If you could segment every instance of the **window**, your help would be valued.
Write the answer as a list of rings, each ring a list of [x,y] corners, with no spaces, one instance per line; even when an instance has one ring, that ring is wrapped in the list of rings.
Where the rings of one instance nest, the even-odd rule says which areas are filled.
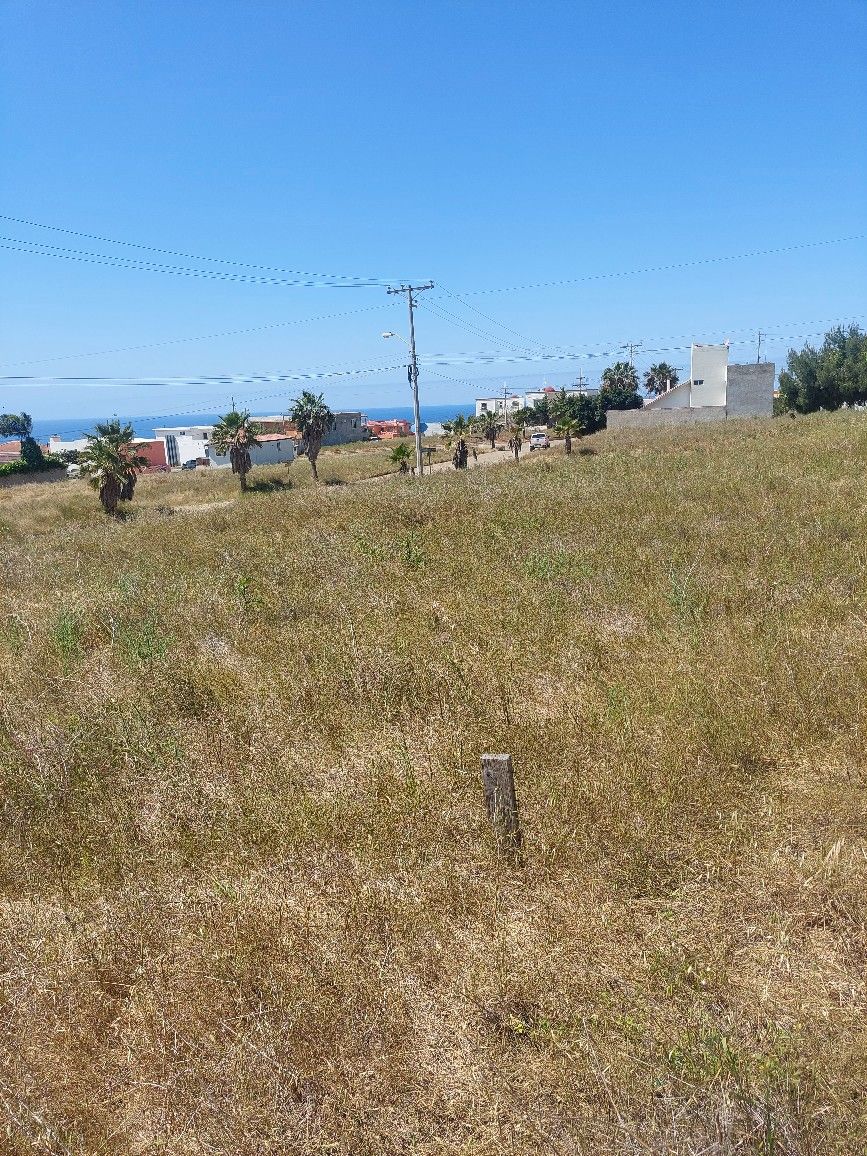
[[[487,402],[481,402],[480,405],[481,411],[483,412],[487,411],[488,407]]]
[[[694,385],[699,386],[703,385],[704,383],[704,379],[695,379],[693,383]]]

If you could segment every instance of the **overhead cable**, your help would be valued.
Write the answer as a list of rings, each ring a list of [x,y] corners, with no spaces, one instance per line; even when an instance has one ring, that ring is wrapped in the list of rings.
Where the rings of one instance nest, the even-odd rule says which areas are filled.
[[[362,307],[358,309],[318,315],[301,319],[280,321],[252,327],[218,332],[209,334],[176,338],[105,350],[55,356],[48,358],[2,363],[8,365],[33,365],[85,357],[95,357],[162,347],[202,340],[214,340],[225,337],[255,333],[282,327],[290,327],[382,310],[382,304],[373,306]]]
[[[369,278],[343,274],[319,273],[251,263],[223,257],[208,257],[131,241],[112,238],[34,221],[5,214],[0,214],[0,219],[8,222],[51,231],[103,243],[138,249],[149,252],[212,264],[221,264],[257,270],[261,272],[276,272],[295,276],[321,278],[329,280],[358,281],[372,281],[379,282],[380,278]]]
[[[162,264],[118,256],[92,253],[13,238],[0,235],[0,248],[39,256],[136,271],[168,274],[235,284],[254,284],[272,287],[307,287],[353,289],[386,286],[388,282],[378,278],[352,280],[334,279],[315,279],[311,276],[304,279],[295,279],[228,272]]]
[[[588,274],[576,277],[542,281],[508,286],[461,290],[462,296],[476,296],[562,286],[587,282],[678,270],[687,268],[741,260],[762,256],[767,256],[863,240],[867,237],[867,232],[842,237],[806,242],[779,247],[750,250],[735,254],[703,258],[673,263],[642,267],[626,270]]]

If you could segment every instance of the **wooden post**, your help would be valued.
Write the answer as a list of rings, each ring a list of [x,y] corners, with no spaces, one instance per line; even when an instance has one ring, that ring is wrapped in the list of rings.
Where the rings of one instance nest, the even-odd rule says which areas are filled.
[[[487,809],[500,849],[518,865],[522,862],[521,853],[522,841],[511,754],[483,754],[481,758],[481,775]]]

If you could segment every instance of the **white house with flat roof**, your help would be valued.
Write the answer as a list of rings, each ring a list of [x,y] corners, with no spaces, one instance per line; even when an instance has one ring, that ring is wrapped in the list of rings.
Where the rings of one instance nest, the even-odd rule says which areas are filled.
[[[495,413],[501,416],[505,413],[507,417],[522,408],[531,407],[545,400],[550,400],[565,390],[566,396],[578,396],[599,391],[595,388],[583,385],[575,385],[556,388],[548,384],[537,390],[531,390],[521,395],[509,394],[475,399],[475,416],[479,417],[489,413]]]

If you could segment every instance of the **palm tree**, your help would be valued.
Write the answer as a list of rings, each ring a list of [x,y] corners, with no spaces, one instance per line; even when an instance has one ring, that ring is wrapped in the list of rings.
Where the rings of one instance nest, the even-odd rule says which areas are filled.
[[[132,425],[121,426],[118,420],[106,423],[96,423],[96,434],[88,435],[88,445],[79,458],[83,473],[98,492],[100,501],[108,516],[115,516],[119,500],[131,500],[139,472],[148,466],[147,459],[135,451]]]
[[[479,425],[480,431],[483,437],[490,441],[491,447],[494,450],[497,435],[503,427],[502,421],[495,411],[487,411],[479,416]]]
[[[233,411],[222,417],[214,427],[211,436],[211,443],[218,454],[229,454],[232,472],[239,475],[242,493],[247,490],[246,476],[252,467],[250,449],[260,444],[258,440],[259,427],[251,422],[249,411]]]
[[[641,409],[643,402],[638,390],[638,375],[633,365],[629,362],[621,361],[603,370],[602,383],[598,397],[599,404],[604,413],[610,410]]]
[[[325,402],[322,394],[317,395],[305,389],[294,402],[289,415],[290,419],[295,425],[302,438],[302,446],[299,452],[307,455],[314,478],[318,482],[318,476],[316,463],[325,434],[335,426],[334,415]]]
[[[472,429],[477,419],[469,420],[460,412],[451,422],[442,423],[447,432],[457,438],[457,442],[453,456],[453,463],[456,468],[467,468],[468,458],[468,450],[466,442],[466,436]]]
[[[579,437],[582,431],[580,422],[571,417],[564,417],[557,425],[557,431],[565,440],[565,453],[568,455],[572,453],[572,437]]]
[[[409,445],[404,442],[400,442],[391,449],[388,460],[399,467],[399,472],[403,473],[407,473],[409,468],[409,461],[413,455]]]
[[[666,363],[662,362],[651,366],[644,374],[643,383],[645,390],[652,395],[658,395],[677,385],[679,381],[678,371]]]

